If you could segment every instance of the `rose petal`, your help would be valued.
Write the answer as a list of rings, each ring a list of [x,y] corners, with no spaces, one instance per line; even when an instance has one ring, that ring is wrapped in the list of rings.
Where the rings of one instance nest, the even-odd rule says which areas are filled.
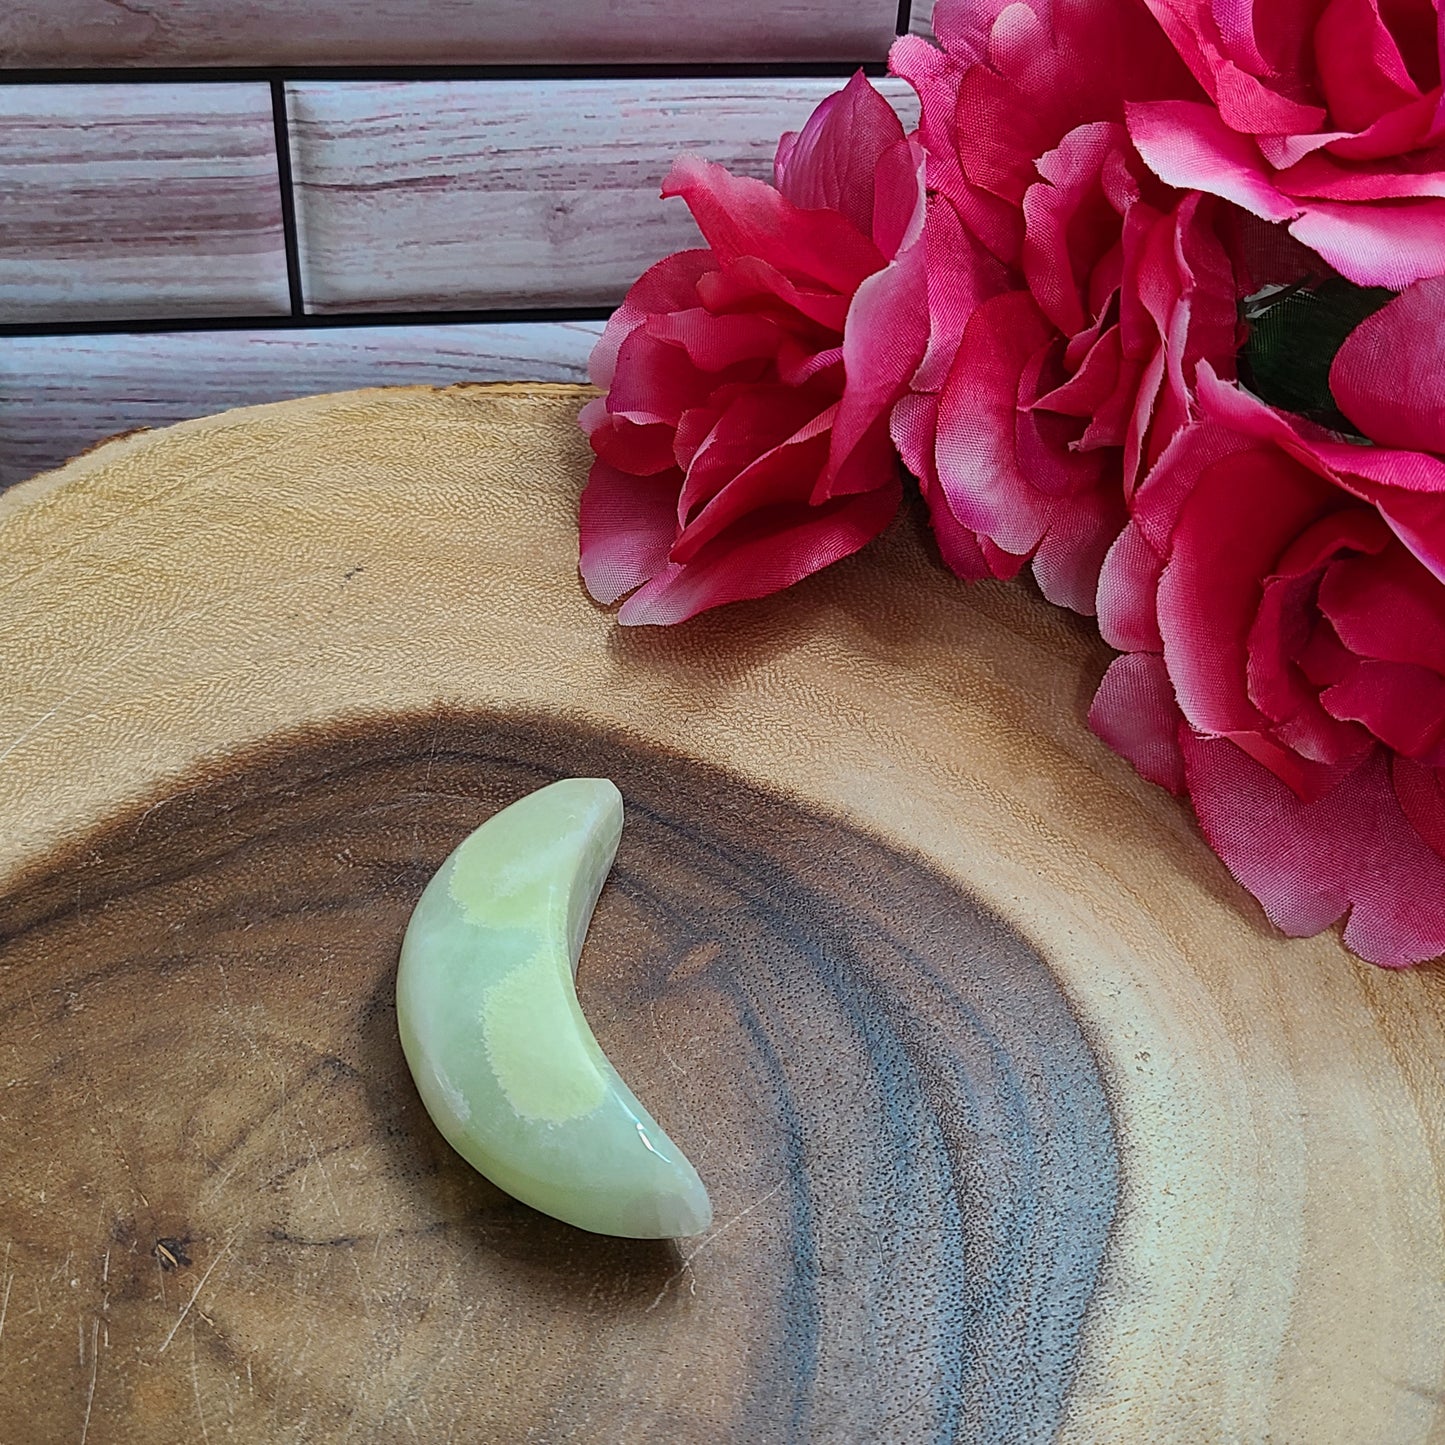
[[[1312,200],[1330,200],[1360,202],[1414,197],[1445,196],[1445,161],[1422,153],[1366,164],[1358,162],[1346,165],[1329,153],[1316,152],[1277,174],[1275,180],[1280,189],[1306,204]]]
[[[874,206],[870,232],[881,253],[890,260],[918,242],[922,234],[926,216],[926,154],[916,140],[908,139],[892,147],[880,157],[875,171],[874,188]]]
[[[1048,502],[1019,469],[1015,448],[1019,379],[1030,359],[1051,342],[1053,332],[1027,293],[1014,291],[984,301],[969,320],[955,363],[941,396],[936,455],[940,481],[953,512],[967,528],[987,535],[1015,556],[1031,554],[1047,526]]]
[[[1401,968],[1445,952],[1445,862],[1411,825],[1395,793],[1387,751],[1378,748],[1324,796],[1307,803],[1232,743],[1185,734],[1183,742],[1187,784],[1205,836],[1236,878],[1255,895],[1274,924],[1290,936],[1318,933],[1348,912],[1343,942],[1360,957],[1383,966]]]
[[[1416,280],[1445,272],[1445,200],[1429,199],[1369,205],[1322,202],[1309,204],[1290,226],[1291,233],[1347,278],[1359,284],[1401,290]]]
[[[1184,0],[1145,0],[1152,12],[1201,84],[1216,102],[1229,128],[1245,132],[1279,134],[1315,130],[1324,118],[1323,108],[1295,101],[1260,79],[1261,75],[1275,78],[1298,68],[1302,58],[1297,51],[1308,32],[1315,0],[1270,0],[1271,38],[1270,55],[1258,43],[1253,24],[1262,14],[1252,6]],[[1292,42],[1297,52],[1289,55],[1279,41]]]
[[[721,271],[715,270],[701,277],[695,290],[707,310],[715,314],[764,309],[780,326],[787,325],[824,344],[842,335],[850,295],[800,286],[760,257],[740,257]]]
[[[1196,398],[1204,418],[1181,429],[1165,448],[1159,460],[1133,497],[1134,520],[1157,553],[1167,555],[1180,509],[1191,494],[1198,474],[1214,463],[1250,450],[1257,440],[1275,441],[1277,431],[1292,438],[1293,432],[1270,410],[1235,388],[1219,382],[1207,360],[1196,367]],[[1238,414],[1230,408],[1241,403]]]
[[[1145,779],[1178,794],[1184,790],[1184,766],[1178,736],[1182,720],[1162,656],[1147,652],[1139,652],[1116,658],[1106,671],[1089,710],[1088,719],[1091,729],[1110,747],[1130,762]]]
[[[874,492],[836,499],[819,508],[785,505],[748,513],[685,565],[669,564],[624,602],[617,619],[624,625],[669,625],[685,620],[710,607],[770,595],[858,550],[884,530],[898,509],[902,489],[896,481]]]
[[[1319,606],[1346,647],[1360,657],[1414,664],[1445,675],[1445,586],[1397,543],[1370,554],[1349,556],[1336,561],[1327,569],[1319,590]]]
[[[721,372],[745,362],[769,360],[778,350],[781,330],[776,320],[760,314],[717,315],[701,307],[689,307],[649,316],[644,323],[647,332],[656,339],[680,347],[694,366],[703,371]]]
[[[1001,263],[965,228],[951,203],[941,196],[929,200],[923,240],[930,329],[928,349],[912,384],[917,391],[940,391],[950,371],[969,318],[983,301],[1007,289],[1007,272]]]
[[[1398,800],[1408,820],[1428,846],[1438,854],[1445,856],[1445,775],[1439,766],[1425,765],[1410,759],[1397,757],[1393,762],[1392,778]]]
[[[1015,576],[1028,559],[1005,554],[962,525],[952,513],[938,479],[933,450],[937,430],[938,396],[917,392],[900,400],[891,417],[891,434],[903,463],[917,479],[942,560],[957,576],[968,580]]]
[[[604,412],[604,421],[590,428],[589,439],[595,455],[622,471],[637,476],[654,475],[674,467],[674,427],[662,424],[639,426],[620,417],[608,415]]]
[[[1375,160],[1396,156],[1440,140],[1439,115],[1441,98],[1438,86],[1433,92],[1382,116],[1366,129],[1355,134],[1324,134],[1321,138],[1325,147],[1334,155],[1353,160]]]
[[[693,455],[677,501],[678,544],[674,547],[674,561],[685,561],[676,550],[694,551],[722,526],[729,525],[747,505],[805,501],[827,454],[827,429],[834,413],[826,398],[784,385],[742,387],[724,404],[715,425]]]
[[[971,61],[982,59],[987,54],[990,32],[999,9],[998,0],[938,0],[932,15],[931,26],[933,33],[949,53]]]
[[[1354,654],[1344,647],[1327,618],[1316,615],[1308,641],[1294,660],[1303,675],[1315,688],[1321,689],[1339,680],[1347,674],[1354,661]]]
[[[1210,223],[1218,204],[1196,195],[1186,197],[1160,227],[1161,237],[1170,244],[1172,269],[1166,273],[1171,284],[1161,292],[1141,283],[1144,301],[1156,323],[1167,364],[1166,383],[1154,411],[1144,463],[1151,466],[1191,413],[1190,399],[1200,361],[1209,361],[1216,375],[1233,380],[1238,325],[1236,284],[1228,255]]]
[[[1445,453],[1445,276],[1418,281],[1354,329],[1342,345],[1330,369],[1329,388],[1341,410],[1364,434],[1380,445]]]
[[[1393,531],[1416,558],[1436,576],[1445,578],[1445,498],[1438,496],[1424,497],[1382,497],[1379,503],[1381,511]]]
[[[1276,736],[1285,746],[1311,761],[1337,764],[1357,757],[1370,746],[1371,739],[1362,730],[1321,706],[1318,691],[1300,669],[1300,659],[1308,650],[1318,622],[1314,609],[1319,569],[1288,575],[1277,574],[1265,580],[1260,604],[1247,638],[1247,691],[1250,699],[1270,721]]]
[[[1212,107],[1192,101],[1168,100],[1128,104],[1127,108],[1129,135],[1146,163],[1166,183],[1182,189],[1197,189],[1222,197],[1269,221],[1287,221],[1301,212],[1298,203],[1275,187],[1256,145],[1246,136],[1228,127]]]
[[[579,426],[590,438],[595,430],[608,423],[609,419],[605,397],[596,397],[584,404],[578,415]]]
[[[1370,737],[1343,712],[1320,702],[1320,668],[1328,669],[1334,682],[1349,675],[1357,660],[1341,646],[1335,629],[1317,611],[1321,579],[1359,553],[1376,553],[1392,546],[1397,555],[1401,550],[1376,512],[1364,506],[1346,506],[1325,516],[1302,531],[1281,557],[1272,576],[1265,579],[1260,605],[1248,636],[1247,688],[1250,698],[1272,722],[1274,734],[1283,745],[1307,760],[1336,765],[1356,758],[1370,746]]]
[[[922,362],[929,339],[924,246],[917,244],[861,284],[850,307],[844,331],[843,356],[846,380],[833,429],[828,467],[820,477],[812,500],[816,503],[844,491],[862,491],[878,483],[880,467],[892,468],[886,418]],[[869,435],[882,441],[872,449],[872,459],[861,466],[860,447]]]
[[[1162,652],[1162,639],[1159,633],[1156,598],[1159,577],[1163,569],[1163,560],[1136,522],[1126,526],[1111,546],[1102,564],[1096,598],[1101,635],[1110,646],[1126,651]]]
[[[1111,489],[1090,488],[1059,500],[1052,510],[1047,529],[1032,559],[1034,576],[1046,600],[1090,617],[1095,613],[1099,575],[1105,556],[1128,520],[1121,493]]]
[[[758,259],[797,283],[813,282],[849,296],[864,277],[881,268],[886,261],[870,238],[836,211],[800,209],[763,181],[733,175],[722,166],[689,154],[677,158],[662,186],[663,197],[682,196],[723,268],[745,257]]]
[[[644,324],[627,333],[618,351],[616,370],[607,398],[607,408],[612,414],[642,426],[659,423],[675,426],[684,410],[699,403],[717,382],[717,378],[694,367],[681,347],[658,340]]]
[[[1320,703],[1336,718],[1357,721],[1391,750],[1408,757],[1419,758],[1431,754],[1445,732],[1445,678],[1428,668],[1395,662],[1356,659],[1346,675],[1322,694]]]
[[[1314,49],[1320,82],[1333,122],[1351,131],[1363,130],[1383,114],[1419,97],[1419,90],[1411,78],[1392,35],[1381,18],[1377,0],[1331,0],[1314,26]]]
[[[1124,364],[1119,326],[1108,327],[1083,357],[1078,369],[1062,383],[1039,397],[1032,405],[1091,422],[1086,436],[1093,433],[1089,446],[1122,445],[1125,410],[1133,401],[1138,369]]]
[[[1057,338],[1031,355],[1019,373],[1014,424],[1014,453],[1019,472],[1028,479],[1034,490],[1048,497],[1060,497],[1096,487],[1103,474],[1105,457],[1078,445],[1083,431],[1076,419],[1037,405],[1041,396],[1055,389],[1062,376],[1062,346]]]
[[[650,316],[690,307],[697,302],[697,282],[718,264],[709,250],[698,249],[674,253],[648,268],[629,290],[622,303],[609,319],[589,358],[589,375],[593,385],[605,390],[612,385],[618,353],[625,339]]]
[[[580,504],[580,571],[589,592],[599,603],[608,604],[647,581],[667,566],[667,556],[676,532],[676,499],[682,478],[677,472],[644,478],[628,475],[600,459],[593,462]]]
[[[778,191],[796,207],[832,210],[847,218],[859,233],[873,235],[876,167],[886,151],[904,140],[904,128],[889,102],[871,85],[860,69],[842,90],[827,97],[816,107],[801,130],[783,137],[775,164],[775,183]]]
[[[956,200],[968,189],[958,162],[954,133],[959,81],[972,57],[958,46],[943,50],[916,35],[905,35],[896,41],[889,52],[889,72],[907,82],[917,92],[920,101],[919,138],[928,156],[928,180],[931,187]],[[935,9],[935,25],[939,20]]]
[[[1082,329],[1089,319],[1084,310],[1085,292],[1095,264],[1119,236],[1119,217],[1102,188],[1101,175],[1108,156],[1127,145],[1127,134],[1121,125],[1100,122],[1073,128],[1055,148],[1040,156],[1036,164],[1042,180],[1030,186],[1021,200],[1026,225],[1021,265],[1036,303],[1066,337]]]
[[[1197,728],[1210,734],[1261,730],[1264,721],[1246,691],[1249,631],[1260,603],[1262,584],[1292,539],[1338,502],[1338,491],[1282,453],[1256,449],[1243,452],[1202,469],[1178,516],[1158,594],[1158,612],[1165,656],[1185,717]]]
[[[777,379],[789,387],[799,387],[842,365],[843,353],[841,346],[831,346],[821,351],[815,351],[785,336],[778,346],[774,362]]]
[[[673,440],[673,455],[676,466],[686,473],[698,451],[713,431],[734,392],[729,388],[721,388],[709,398],[707,403],[684,412],[678,423]]]

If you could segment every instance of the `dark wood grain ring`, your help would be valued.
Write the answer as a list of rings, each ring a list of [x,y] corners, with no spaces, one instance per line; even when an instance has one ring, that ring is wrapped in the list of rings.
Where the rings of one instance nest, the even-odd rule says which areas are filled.
[[[366,722],[288,737],[188,779],[35,868],[0,900],[0,1027],[9,1044],[0,1145],[9,1175],[4,1217],[12,1298],[3,1348],[29,1354],[36,1441],[74,1438],[92,1407],[139,1441],[179,1419],[270,1420],[278,1438],[549,1440],[1035,1441],[1057,1431],[1117,1201],[1117,1164],[1111,1116],[1097,1064],[1050,970],[1019,936],[916,857],[699,763],[552,719],[441,715]],[[610,775],[625,794],[629,825],[582,960],[579,993],[605,1049],[710,1183],[718,1218],[712,1236],[677,1246],[599,1239],[547,1220],[495,1191],[449,1151],[420,1109],[396,1041],[392,987],[401,931],[423,883],[453,845],[499,806],[559,775]]]

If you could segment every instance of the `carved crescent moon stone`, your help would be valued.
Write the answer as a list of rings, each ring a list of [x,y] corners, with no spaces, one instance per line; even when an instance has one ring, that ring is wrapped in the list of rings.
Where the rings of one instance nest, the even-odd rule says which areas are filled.
[[[573,983],[588,924],[618,848],[623,822],[622,796],[606,779],[565,779],[533,792],[490,818],[452,852],[421,895],[404,938],[397,982],[397,1016],[403,1051],[429,1114],[453,1148],[493,1183],[541,1211],[592,1232],[635,1238],[667,1238],[702,1233],[712,1221],[711,1204],[694,1167],[644,1108],[609,1062],[582,1013]]]

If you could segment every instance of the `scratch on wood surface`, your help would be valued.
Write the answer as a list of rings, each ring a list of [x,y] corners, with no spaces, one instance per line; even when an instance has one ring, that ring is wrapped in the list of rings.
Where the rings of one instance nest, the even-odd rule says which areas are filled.
[[[160,809],[182,799],[193,795],[198,789],[191,787],[166,796],[149,806],[138,820],[132,834],[132,841],[136,840],[148,819]]]
[[[92,1366],[80,1441],[80,1445],[85,1445],[90,1424],[98,1374],[99,1342],[99,1319],[97,1318],[92,1324],[91,1355]]]
[[[342,1221],[343,1215],[336,1195],[332,1186],[330,1175],[312,1136],[303,1126],[303,1131],[306,1135],[310,1159],[302,1180],[309,1175],[310,1163],[314,1163],[321,1175],[323,1185],[333,1212],[338,1222]]]
[[[3,1295],[0,1299],[0,1342],[3,1342],[3,1337],[9,1302],[14,1280],[14,1274],[10,1267],[10,1258],[13,1245],[7,1242],[5,1257],[5,1279]]]
[[[226,1186],[239,1168],[241,1162],[239,1158],[218,1174],[201,1198],[202,1204],[209,1204]]]
[[[649,1014],[655,1038],[659,1048],[670,1067],[678,1074],[686,1075],[687,1071],[686,1067],[678,1062],[669,1048],[663,1031],[660,1026],[657,1015],[656,998],[649,998]]]
[[[650,1313],[660,1304],[672,1286],[691,1266],[693,1261],[708,1248],[732,1229],[742,1220],[778,1194],[786,1181],[781,1178],[770,1191],[703,1239],[691,1252],[684,1257],[678,1269],[669,1277],[645,1312]]]
[[[202,1405],[198,1374],[198,1364],[195,1339],[193,1330],[191,1337],[191,1345],[192,1355],[190,1372],[197,1412],[201,1427],[202,1439],[208,1445],[209,1436]]]
[[[180,1326],[184,1321],[212,1273],[228,1253],[233,1241],[229,1239],[201,1276],[190,1298],[182,1308],[178,1316],[157,1353],[162,1355],[169,1346]]]

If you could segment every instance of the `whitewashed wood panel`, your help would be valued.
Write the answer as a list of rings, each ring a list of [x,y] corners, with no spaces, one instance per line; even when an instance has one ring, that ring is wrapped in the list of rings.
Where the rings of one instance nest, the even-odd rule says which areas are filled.
[[[587,357],[604,323],[550,323],[336,328],[306,331],[245,331],[181,334],[0,338],[0,488],[50,468],[107,437],[136,427],[156,427],[238,406],[363,386],[521,380],[584,381]]]
[[[911,33],[922,35],[931,39],[933,38],[932,22],[935,0],[912,0],[909,29]]]
[[[0,322],[285,313],[289,308],[270,90],[260,84],[117,84],[0,86]]]
[[[372,83],[304,83],[287,88],[303,279],[308,309],[322,312],[364,309],[615,303],[642,269],[671,251],[697,243],[697,233],[681,200],[658,201],[659,185],[676,153],[695,150],[740,172],[767,177],[780,132],[801,126],[815,104],[843,82],[829,79],[732,79],[715,80]],[[899,81],[882,85],[914,119],[913,94]]]
[[[0,9],[0,66],[107,65],[252,65],[456,63],[605,63],[882,59],[891,40],[898,10],[892,0],[604,0],[392,0],[371,6],[351,0],[7,0]]]

